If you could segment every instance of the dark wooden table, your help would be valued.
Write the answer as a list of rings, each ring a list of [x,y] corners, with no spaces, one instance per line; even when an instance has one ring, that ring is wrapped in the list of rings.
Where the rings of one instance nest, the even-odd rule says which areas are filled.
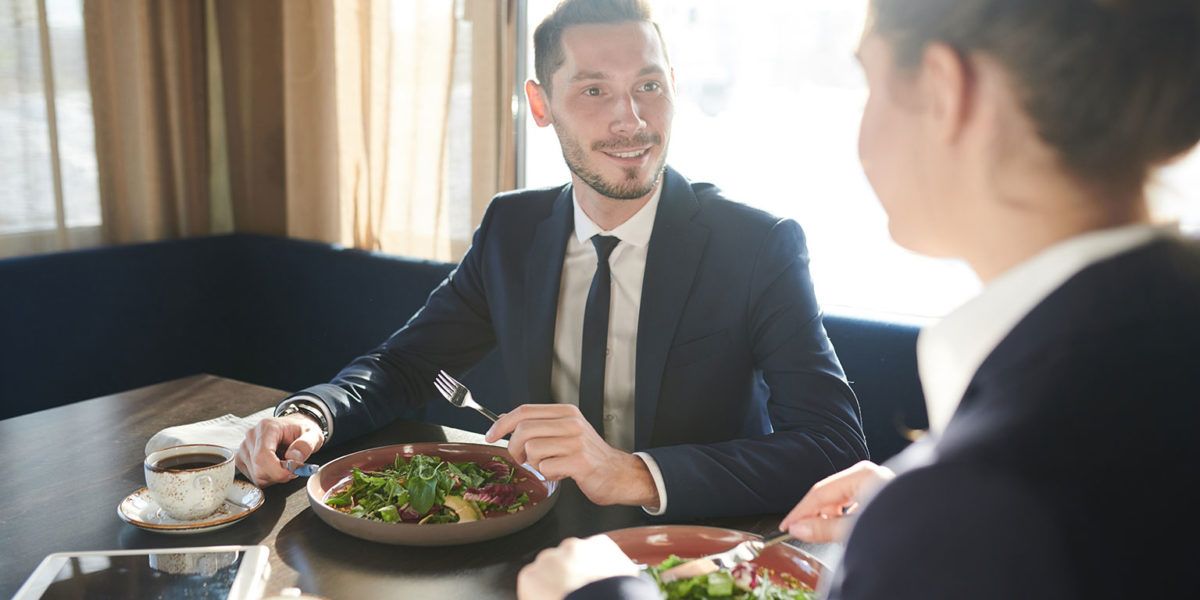
[[[367,542],[346,535],[326,525],[310,510],[302,479],[265,489],[266,502],[255,514],[228,528],[197,535],[165,535],[141,530],[120,520],[115,508],[125,496],[145,484],[142,467],[146,440],[165,427],[209,419],[228,413],[243,416],[276,404],[285,392],[208,375],[200,375],[0,421],[0,479],[6,487],[4,509],[0,511],[0,597],[12,596],[44,556],[51,552],[244,544],[263,544],[271,548],[268,596],[290,586],[331,599],[399,597],[412,598],[514,598],[516,575],[541,550],[558,544],[562,539],[652,523],[638,507],[595,507],[568,481],[556,506],[547,516],[529,528],[498,539],[472,545],[444,547],[404,547]],[[322,463],[356,450],[406,441],[483,442],[480,434],[424,423],[399,420],[374,434],[316,453],[314,462]],[[771,530],[782,515],[765,515],[757,518],[715,519],[703,523],[761,533]],[[829,561],[838,550],[830,546],[799,546]]]

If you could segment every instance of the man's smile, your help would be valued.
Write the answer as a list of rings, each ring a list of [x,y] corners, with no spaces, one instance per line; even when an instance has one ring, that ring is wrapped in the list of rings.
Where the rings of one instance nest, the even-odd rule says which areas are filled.
[[[645,158],[649,155],[651,147],[647,146],[638,149],[618,150],[601,150],[603,154],[622,164],[627,164],[631,165],[643,163]]]

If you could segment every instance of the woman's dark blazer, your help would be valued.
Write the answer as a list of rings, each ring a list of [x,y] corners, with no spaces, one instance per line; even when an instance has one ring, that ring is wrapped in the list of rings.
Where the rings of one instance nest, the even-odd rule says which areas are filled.
[[[888,464],[899,473],[862,510],[826,592],[835,599],[1195,598],[1200,567],[1200,361],[1200,245],[1176,239],[1155,242],[1092,265],[1069,279],[1023,318],[979,367],[942,439],[915,444]],[[589,585],[568,598],[654,598],[653,587],[632,578],[616,578]]]

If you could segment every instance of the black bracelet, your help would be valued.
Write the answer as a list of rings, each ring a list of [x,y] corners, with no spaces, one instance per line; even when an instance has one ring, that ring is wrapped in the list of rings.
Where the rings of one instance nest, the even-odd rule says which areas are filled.
[[[319,408],[303,402],[293,402],[282,409],[276,416],[282,417],[297,413],[301,413],[313,419],[319,426],[323,436],[327,441],[329,437],[329,428],[327,420],[323,412]]]

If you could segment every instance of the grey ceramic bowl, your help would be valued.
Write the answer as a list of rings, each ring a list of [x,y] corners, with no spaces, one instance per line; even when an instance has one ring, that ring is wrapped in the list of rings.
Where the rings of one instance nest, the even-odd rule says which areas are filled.
[[[482,444],[428,442],[383,446],[353,453],[324,464],[307,482],[308,499],[313,510],[327,524],[351,536],[382,543],[419,546],[440,546],[470,543],[496,538],[528,527],[549,512],[558,499],[559,482],[545,480],[524,466],[524,481],[517,485],[529,494],[531,502],[524,509],[512,514],[490,517],[474,522],[437,524],[389,523],[352,517],[326,505],[324,499],[348,483],[353,468],[376,470],[393,463],[397,455],[409,457],[419,454],[435,455],[452,462],[476,461],[484,462],[497,455],[515,464],[506,448]]]

